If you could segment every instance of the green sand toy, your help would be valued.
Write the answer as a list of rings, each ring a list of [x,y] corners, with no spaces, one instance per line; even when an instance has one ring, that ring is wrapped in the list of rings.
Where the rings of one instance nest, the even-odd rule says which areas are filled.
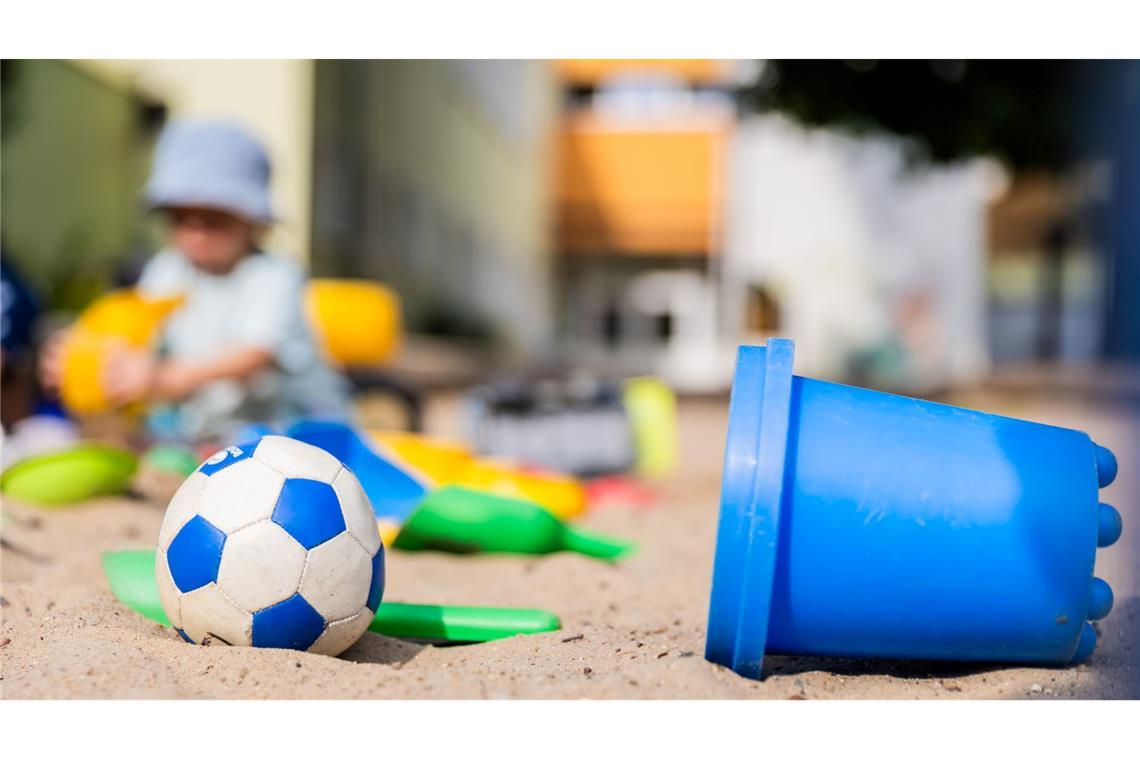
[[[44,506],[61,506],[101,496],[125,493],[137,466],[137,458],[128,451],[107,445],[86,443],[63,450],[24,459],[7,468],[0,477],[0,492],[18,500]]]
[[[159,444],[150,448],[143,457],[144,462],[156,471],[184,477],[189,477],[198,467],[200,463],[198,455],[191,448],[172,444]]]
[[[393,637],[456,643],[477,643],[523,634],[532,634],[558,630],[561,626],[558,617],[548,611],[535,609],[421,605],[383,601],[369,627],[371,631]],[[162,608],[154,573],[155,552],[151,550],[106,551],[102,557],[105,575],[113,593],[119,601],[148,618],[166,626],[171,625]]]
[[[636,549],[633,543],[588,532],[564,523],[533,502],[500,496],[457,486],[448,486],[430,493],[423,499],[400,528],[393,545],[397,550],[437,550],[461,553],[485,552],[543,554],[561,551],[571,551],[606,560],[617,560]]]

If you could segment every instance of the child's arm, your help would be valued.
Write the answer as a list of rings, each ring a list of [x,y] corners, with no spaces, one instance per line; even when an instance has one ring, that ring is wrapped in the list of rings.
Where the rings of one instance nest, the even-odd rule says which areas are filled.
[[[272,353],[260,348],[248,348],[233,351],[212,359],[194,362],[159,360],[143,352],[123,350],[111,356],[105,367],[103,380],[108,397],[116,405],[140,399],[174,401],[187,397],[210,382],[226,379],[244,381],[259,371],[272,365],[274,358]]]
[[[245,381],[258,372],[271,366],[274,360],[272,352],[259,348],[249,348],[232,351],[217,358],[200,362],[190,363],[167,360],[159,363],[152,397],[164,400],[177,401],[193,393],[210,382],[227,379]]]

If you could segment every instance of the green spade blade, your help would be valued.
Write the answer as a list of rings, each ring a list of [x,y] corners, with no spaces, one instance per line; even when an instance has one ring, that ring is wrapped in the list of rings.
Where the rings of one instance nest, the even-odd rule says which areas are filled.
[[[368,630],[394,637],[473,643],[488,641],[520,634],[530,634],[559,630],[560,622],[552,612],[536,609],[422,605],[383,601]],[[161,605],[154,573],[155,552],[148,550],[106,551],[102,557],[104,570],[113,594],[123,603],[137,612],[163,625],[170,625]]]
[[[559,630],[560,622],[553,613],[538,609],[425,605],[393,602],[382,602],[368,630],[394,637],[469,643],[482,642],[523,634],[530,634]]]
[[[433,491],[424,498],[401,527],[393,546],[405,550],[436,550],[460,553],[483,552],[542,554],[560,551],[574,551],[588,556],[615,561],[633,552],[637,545],[631,542],[594,533],[566,524],[535,503],[458,486],[447,486]]]
[[[147,550],[105,551],[102,556],[103,568],[112,592],[122,603],[148,618],[166,626],[171,624],[162,607],[155,578],[155,552]]]

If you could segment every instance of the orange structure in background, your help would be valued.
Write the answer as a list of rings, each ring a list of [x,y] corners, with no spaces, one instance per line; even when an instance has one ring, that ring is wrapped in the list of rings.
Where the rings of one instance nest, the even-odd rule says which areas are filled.
[[[594,85],[617,75],[626,74],[663,73],[682,79],[692,84],[718,84],[730,78],[733,62],[711,59],[566,59],[554,61],[555,72],[563,82],[575,85]]]
[[[590,117],[570,118],[564,122],[559,141],[558,236],[561,250],[573,254],[621,251],[630,254],[705,254],[714,248],[719,235],[720,205],[720,158],[726,130],[720,127],[631,130],[605,124]]]
[[[722,115],[696,112],[644,122],[615,119],[588,107],[564,114],[558,139],[557,202],[557,236],[559,247],[565,254],[684,255],[711,255],[719,245],[722,198],[722,155],[730,122]],[[617,75],[666,72],[689,85],[723,83],[730,72],[725,62],[710,60],[576,60],[555,62],[555,69],[567,86],[595,86]]]

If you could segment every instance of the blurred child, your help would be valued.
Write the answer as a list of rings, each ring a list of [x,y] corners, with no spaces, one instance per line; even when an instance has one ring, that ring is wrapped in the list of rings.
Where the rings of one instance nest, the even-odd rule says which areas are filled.
[[[152,427],[157,435],[188,440],[226,440],[248,423],[278,423],[296,415],[346,416],[348,407],[346,381],[323,362],[303,311],[304,273],[295,262],[262,250],[261,240],[273,220],[268,191],[270,164],[264,149],[240,128],[222,122],[185,122],[170,124],[159,140],[146,193],[151,208],[164,214],[168,225],[168,246],[145,264],[137,288],[152,297],[183,296],[185,302],[166,323],[157,355],[124,349],[108,359],[103,379],[108,396],[118,405],[142,399],[150,404]],[[44,363],[47,379],[58,380],[58,357]]]

